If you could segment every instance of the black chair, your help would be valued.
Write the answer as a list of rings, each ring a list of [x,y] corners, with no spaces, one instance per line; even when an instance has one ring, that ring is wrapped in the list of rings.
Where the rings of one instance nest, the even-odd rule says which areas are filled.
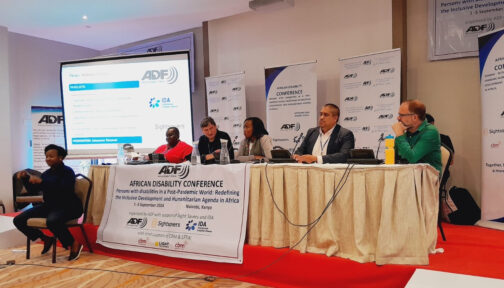
[[[17,179],[17,172],[12,175],[13,193],[13,197],[14,211],[17,211],[25,207],[31,203],[35,205],[43,202],[42,191],[27,191],[20,179]],[[36,176],[40,177],[42,173],[36,170],[30,169],[24,169],[29,173]]]
[[[4,215],[5,213],[5,207],[2,200],[0,200],[0,206],[2,207],[3,213]]]
[[[83,235],[90,252],[93,253],[93,251],[88,239],[87,235],[85,232],[83,224],[85,224],[87,216],[88,208],[89,201],[92,189],[92,181],[88,178],[81,174],[76,174],[75,192],[79,198],[82,202],[83,206],[83,219],[81,223],[77,222],[80,218],[80,217],[69,221],[66,223],[67,227],[79,227]],[[46,218],[30,218],[27,222],[28,226],[41,229],[47,229]],[[52,263],[56,263],[56,239],[53,237],[52,241],[53,245],[52,258]],[[31,239],[27,238],[27,244],[26,259],[30,259],[30,240]]]
[[[447,191],[446,186],[449,176],[449,173],[447,173],[449,170],[450,164],[452,161],[453,151],[445,145],[441,143],[442,173],[440,179],[441,179],[440,183],[439,192],[439,201],[438,222],[438,226],[440,230],[443,241],[446,241],[446,239],[442,225],[442,216],[443,210],[442,205],[443,201],[446,201],[446,195]]]

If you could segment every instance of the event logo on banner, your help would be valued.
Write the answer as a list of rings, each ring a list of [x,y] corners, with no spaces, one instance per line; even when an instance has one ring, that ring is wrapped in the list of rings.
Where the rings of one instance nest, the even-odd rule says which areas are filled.
[[[495,32],[483,35],[479,37],[479,49],[482,107],[482,191],[482,220],[498,220],[504,223],[504,192],[502,188],[504,185],[504,71],[504,28]]]
[[[376,152],[380,144],[381,149],[376,157],[384,159],[383,137],[394,134],[391,127],[397,121],[396,116],[400,104],[401,66],[401,57],[400,48],[387,51],[344,59],[340,59],[340,104],[341,114],[339,120],[339,124],[353,132],[356,140],[355,146],[359,148],[367,148],[372,149]]]
[[[301,142],[304,137],[304,133],[309,129],[317,125],[318,112],[317,109],[317,76],[315,71],[316,61],[306,63],[277,67],[265,68],[266,103],[267,121],[267,129],[273,141],[273,145],[287,149],[292,153],[297,144]]]
[[[45,161],[45,157],[44,148],[50,144],[54,144],[65,147],[63,123],[64,125],[64,120],[61,107],[31,106],[32,122],[32,145],[33,165],[33,169],[42,172],[49,168]],[[81,160],[65,160],[65,164],[73,168],[76,173],[81,172]]]
[[[239,73],[230,74],[206,78],[208,112],[208,116],[213,118],[218,126],[219,130],[223,131],[229,134],[232,140],[234,149],[239,149],[240,142],[243,137],[243,122],[246,117],[246,101],[244,79],[245,75],[244,71]]]
[[[504,1],[488,0],[466,0],[462,1],[446,0],[429,0],[429,60],[438,60],[474,56],[478,56],[478,35],[484,33],[496,30],[504,26]]]
[[[248,206],[249,178],[249,166],[245,164],[211,166],[170,165],[120,166],[111,166],[104,214],[98,232],[98,243],[110,248],[150,253],[174,257],[232,263],[243,263],[243,246],[246,233]]]

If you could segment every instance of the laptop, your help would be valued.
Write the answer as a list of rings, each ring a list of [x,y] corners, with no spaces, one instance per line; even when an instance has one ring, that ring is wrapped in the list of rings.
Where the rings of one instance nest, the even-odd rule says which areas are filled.
[[[349,158],[347,159],[347,163],[354,164],[376,165],[384,163],[382,159],[376,159],[374,153],[375,152],[371,149],[351,149],[350,152]]]
[[[285,149],[273,149],[272,151],[271,149],[272,158],[270,159],[269,160],[270,163],[297,163],[297,161],[296,160],[291,158],[291,155],[289,151]]]

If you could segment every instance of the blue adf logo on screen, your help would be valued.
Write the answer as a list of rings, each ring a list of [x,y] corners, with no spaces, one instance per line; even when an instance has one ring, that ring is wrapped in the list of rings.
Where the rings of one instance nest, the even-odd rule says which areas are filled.
[[[155,98],[155,97],[151,98],[150,97],[149,106],[149,107],[154,109],[155,108],[159,107],[160,100]]]

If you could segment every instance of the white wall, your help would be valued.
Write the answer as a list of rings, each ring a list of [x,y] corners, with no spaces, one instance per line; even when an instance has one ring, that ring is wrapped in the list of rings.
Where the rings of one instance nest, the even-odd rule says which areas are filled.
[[[209,21],[209,52],[211,76],[242,71],[246,73],[247,116],[257,116],[266,121],[265,102],[264,68],[308,61],[317,60],[318,88],[318,108],[328,102],[339,104],[339,58],[343,58],[391,49],[392,41],[391,0],[295,0],[295,7],[275,11],[263,12],[249,12],[217,20]]]

